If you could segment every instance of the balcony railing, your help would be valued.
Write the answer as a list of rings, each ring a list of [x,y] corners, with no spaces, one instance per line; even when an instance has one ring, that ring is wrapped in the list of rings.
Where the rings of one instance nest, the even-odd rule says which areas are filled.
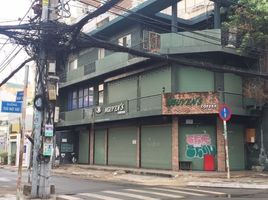
[[[105,104],[101,106],[86,108],[79,109],[70,111],[60,112],[60,121],[59,126],[66,125],[70,125],[86,123],[90,123],[94,121],[103,121],[108,119],[111,120],[115,120],[121,118],[130,118],[138,116],[145,116],[147,112],[151,114],[156,112],[157,116],[161,114],[162,106],[162,98],[161,93],[157,95],[148,96],[135,99],[127,100],[121,102],[117,102],[109,104]],[[124,112],[105,112],[104,110],[110,107],[110,111],[114,105],[120,105],[121,103],[124,104]],[[96,107],[102,107],[102,113],[97,114]],[[93,108],[96,111],[93,115]]]
[[[128,100],[124,100],[120,102],[116,102],[109,104],[105,104],[101,106],[85,108],[70,111],[62,112],[60,114],[60,122],[57,126],[62,126],[80,124],[85,124],[89,123],[96,122],[133,118],[137,117],[162,115],[162,94],[147,96]],[[251,111],[260,108],[262,104],[254,99],[245,97],[241,94],[226,92],[220,92],[220,101],[230,106],[232,110],[233,114],[240,115],[252,115]],[[118,107],[123,104],[122,110]]]

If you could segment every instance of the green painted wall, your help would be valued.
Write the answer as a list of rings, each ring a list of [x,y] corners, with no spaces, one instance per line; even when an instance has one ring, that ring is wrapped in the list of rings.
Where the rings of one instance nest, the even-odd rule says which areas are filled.
[[[84,113],[84,109],[79,109],[75,110],[69,111],[65,113],[65,120],[68,121],[81,121],[83,119]]]
[[[216,131],[215,127],[206,125],[183,125],[179,127],[179,160],[182,161],[192,161],[192,169],[195,170],[203,170],[204,160],[204,155],[207,154],[216,155]],[[204,137],[200,137],[201,135],[206,136]],[[215,165],[216,163],[216,156],[215,158]]]
[[[245,145],[244,126],[239,124],[229,124],[228,129],[228,145],[230,166],[230,170],[244,170],[245,168]]]
[[[171,129],[171,125],[161,125],[157,126],[142,126],[141,129],[141,167],[146,168],[172,169],[171,168],[172,158],[172,144]]]
[[[228,93],[224,93],[225,103],[228,105],[232,107],[242,107],[243,103],[243,100],[241,95],[242,93],[242,79],[241,77],[234,74],[226,73],[224,75],[224,91]],[[233,93],[234,94],[229,94],[229,93]]]
[[[136,167],[136,155],[137,157],[136,150],[136,144],[133,144],[133,140],[136,140],[137,131],[137,127],[126,127],[122,128],[110,128],[108,134],[108,164],[111,165],[125,166]]]
[[[188,67],[181,67],[177,69],[177,77],[178,75],[177,82],[177,91],[180,92],[199,92],[214,91],[214,73],[210,71],[196,68]]]
[[[137,98],[137,77],[135,76],[131,77],[130,77],[118,80],[108,83],[107,97],[108,103],[118,102],[124,100],[129,99],[133,99]]]
[[[222,49],[221,44],[221,30],[219,29],[210,29],[208,30],[197,31],[191,32],[182,32],[179,34],[173,33],[169,33],[161,34],[161,47],[160,52],[163,53],[167,53],[171,54],[182,53],[204,52],[213,51],[219,51]],[[218,41],[215,41],[214,37],[218,39]]]
[[[171,90],[171,68],[169,67],[164,67],[159,69],[147,72],[144,73],[140,75],[139,80],[140,97],[146,97],[144,98],[140,98],[140,110],[144,111],[145,110],[150,110],[157,109],[161,108],[161,94],[163,90],[163,86],[165,88],[165,92],[170,92]],[[152,96],[153,95],[160,95],[158,96]]]
[[[98,58],[98,49],[94,48],[94,49],[92,48],[90,49],[88,49],[80,52],[78,56],[78,67],[89,64],[96,61]]]
[[[226,73],[224,75],[224,90],[227,92],[233,93],[242,94],[242,79],[241,77],[234,74]]]
[[[89,134],[87,130],[83,131],[80,131],[79,134],[79,148],[78,163],[82,164],[86,164],[89,163]]]
[[[156,70],[151,71],[143,73],[144,74],[140,75],[140,91],[141,97],[159,94],[161,94],[164,86],[166,92],[170,92],[171,90],[171,68],[169,67],[163,67],[163,68]]]
[[[95,130],[95,135],[94,152],[94,163],[97,165],[105,165],[105,134],[106,130],[104,129],[100,129]]]

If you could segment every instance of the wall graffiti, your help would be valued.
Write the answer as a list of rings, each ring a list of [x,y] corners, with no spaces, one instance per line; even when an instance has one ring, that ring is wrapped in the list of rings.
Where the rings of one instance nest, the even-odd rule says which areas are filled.
[[[186,156],[189,158],[200,158],[200,159],[204,158],[204,156],[205,154],[216,155],[216,147],[211,143],[211,139],[210,135],[206,134],[193,134],[191,135],[186,135]]]

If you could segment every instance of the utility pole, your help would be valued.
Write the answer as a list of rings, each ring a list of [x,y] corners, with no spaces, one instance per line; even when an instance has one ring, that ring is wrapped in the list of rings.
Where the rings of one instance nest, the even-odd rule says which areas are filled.
[[[50,193],[51,189],[50,182],[51,160],[53,153],[53,139],[50,134],[52,128],[52,135],[53,137],[54,130],[53,121],[51,121],[51,108],[48,108],[48,105],[50,97],[48,97],[49,90],[48,81],[49,80],[48,73],[49,72],[47,59],[48,53],[45,49],[44,39],[40,45],[39,53],[38,57],[39,63],[37,63],[36,79],[37,83],[36,88],[35,106],[34,119],[34,136],[33,161],[32,179],[31,196],[34,198],[38,198],[46,199],[50,197]],[[59,0],[42,0],[42,16],[41,18],[42,24],[46,23],[50,20],[55,20],[55,11],[51,12],[56,6]]]
[[[22,114],[20,122],[20,142],[19,161],[18,169],[17,186],[17,195],[16,199],[19,200],[21,196],[21,192],[22,190],[21,186],[22,172],[23,156],[24,150],[24,141],[26,122],[26,118],[27,100],[27,94],[28,84],[29,66],[27,65],[26,64],[25,69],[24,86],[23,95]]]

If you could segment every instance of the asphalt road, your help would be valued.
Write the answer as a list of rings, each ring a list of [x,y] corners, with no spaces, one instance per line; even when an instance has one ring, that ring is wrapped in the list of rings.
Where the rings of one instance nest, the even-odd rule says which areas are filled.
[[[254,199],[261,200],[268,200],[268,190],[231,189],[217,188],[208,188],[178,187],[148,186],[119,182],[96,181],[96,180],[85,179],[75,176],[63,177],[65,176],[54,176],[51,181],[56,187],[56,193],[67,199],[81,200],[85,199],[124,200],[142,199],[145,200],[154,200],[187,199],[196,199],[201,200],[209,199],[214,200],[229,199],[250,200]],[[0,200],[11,199],[15,197],[2,197],[7,194],[15,194],[16,188],[16,180],[17,172],[13,170],[0,169]],[[27,174],[25,171],[24,174],[23,180],[27,181]]]

